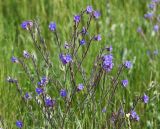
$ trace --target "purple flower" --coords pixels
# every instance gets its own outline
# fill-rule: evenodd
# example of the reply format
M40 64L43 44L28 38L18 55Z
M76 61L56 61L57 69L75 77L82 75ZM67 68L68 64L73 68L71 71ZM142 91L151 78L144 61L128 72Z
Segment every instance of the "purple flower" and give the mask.
M66 97L67 95L67 93L65 89L61 89L60 91L60 95L63 97Z
M38 85L41 86L45 86L48 82L48 78L44 76L44 77L41 78L40 82L38 82Z
M158 0L152 0L153 3L158 3L160 1Z
M51 31L55 31L56 29L56 23L54 22L50 22L49 27L49 28Z
M26 94L24 96L25 99L29 99L30 97L30 96L28 92L26 92Z
M110 52L113 50L112 46L108 46L110 47L106 47L106 50Z
M148 103L149 99L149 98L145 93L144 96L143 95L142 100L145 104Z
M137 113L133 110L130 112L130 118L134 120L139 121L140 118L139 117Z
M153 13L148 13L143 16L147 19L152 19L153 17Z
M11 58L11 62L16 63L18 63L19 62L17 58L13 56Z
M33 25L33 22L31 21L24 21L23 23L22 21L21 27L26 30L28 30L29 27L30 29Z
M77 23L79 23L81 19L81 16L79 15L75 15L74 17L74 21Z
M154 25L154 28L153 28L155 32L158 32L159 28L159 26L158 25Z
M30 54L25 50L23 51L23 55L25 58L29 58L30 56Z
M55 100L53 100L50 98L46 98L45 101L45 105L48 107L53 107L55 104Z
M158 50L154 50L153 54L156 55L158 55Z
M81 34L86 34L87 33L87 29L84 27L83 27L81 32L83 33Z
M77 90L80 91L84 89L84 85L82 84L78 84Z
M137 113L136 113L133 109L130 113L131 118L135 118L135 117Z
M128 80L123 80L121 81L122 85L122 86L126 87L128 84Z
M154 9L155 5L155 4L152 3L147 6L151 9Z
M104 61L112 61L113 59L113 58L112 54L108 54L110 55L104 55L103 58Z
M100 41L101 39L101 35L99 34L93 38L95 39L93 40Z
M27 29L28 23L29 22L25 21L21 24L21 26L23 29Z
M64 65L67 64L66 57L64 54L60 54L59 57L61 61Z
M140 27L138 27L137 30L138 33L141 33L142 32L142 28Z
M114 65L112 61L113 59L113 58L112 54L107 55L103 56L103 61L102 65L103 69L107 72L110 72L112 70L113 66Z
M93 15L95 19L98 19L100 16L101 15L99 11L94 11Z
M135 120L138 121L140 120L138 119L140 119L138 115L136 115Z
M61 53L59 57L61 61L64 65L72 61L72 58L70 54L65 54L67 55L62 54Z
M36 88L36 91L39 96L41 93L43 93L43 89L41 88Z
M104 107L102 110L103 114L104 113L106 112L106 108Z
M18 128L22 128L23 126L23 122L19 120L17 122L16 120L16 125Z
M123 109L121 107L119 110L119 115L123 117L124 117L125 113Z
M66 54L65 59L67 63L72 61L72 58L70 54Z
M146 53L149 57L151 53L150 50L147 50Z
M92 6L87 6L86 11L88 13L92 13L93 9L92 10Z
M124 64L127 69L129 69L133 66L132 65L131 61L126 61Z
M81 40L80 41L80 45L85 45L86 43L87 42L83 39Z
M103 64L103 68L106 72L110 72L113 68L113 65L115 65L111 62L104 62Z
M113 112L111 118L110 119L112 123L115 123L117 115L117 113Z

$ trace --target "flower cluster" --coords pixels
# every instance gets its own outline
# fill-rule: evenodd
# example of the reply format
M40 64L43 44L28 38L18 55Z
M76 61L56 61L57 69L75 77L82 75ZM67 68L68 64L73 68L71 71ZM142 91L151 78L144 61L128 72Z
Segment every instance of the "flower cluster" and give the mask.
M93 38L97 41L101 41L101 35L99 34Z
M74 18L75 23L79 23L81 19L81 16L79 15L75 15Z
M72 58L70 54L65 54L67 55L62 54L61 53L59 57L61 61L64 65L65 65L72 61Z
M27 92L26 92L24 96L25 99L27 100L32 98L30 94Z
M78 84L77 90L80 91L84 89L84 85L82 84Z
M128 84L128 80L126 79L127 80L122 80L122 86L126 87Z
M110 55L104 55L103 58L103 62L102 66L103 68L106 72L110 72L112 69L114 65L113 61L113 57L112 54L108 54Z
M17 122L16 120L16 125L18 128L22 128L23 126L23 122L19 120Z
M142 98L142 100L146 105L148 103L149 99L149 98L145 93Z
M85 45L86 43L87 42L83 39L81 40L80 41L80 45Z
M87 6L86 11L88 13L92 13L93 9L92 6Z
M67 95L67 91L64 89L62 89L60 90L60 94L62 97L66 97Z
M56 23L54 22L50 22L49 27L50 31L54 32L56 29Z
M42 77L40 81L38 83L39 86L45 86L48 82L48 78L44 76L45 77Z
M131 61L125 61L124 66L128 69L129 69L133 66L132 65Z
M55 104L55 100L54 100L50 98L46 98L45 101L45 105L48 107L53 107Z
M140 118L139 117L137 113L133 110L130 112L130 118L133 120L139 121Z
M23 56L26 58L30 58L30 54L25 50L23 52Z
M24 21L23 23L22 21L21 27L26 30L27 30L33 26L33 22L31 21Z
M99 11L94 11L94 14L93 14L96 20L97 19L98 19L101 15Z
M18 63L19 62L17 58L13 56L11 58L11 62L16 63Z
M42 94L43 93L43 89L41 88L36 88L36 91L38 95Z
M148 13L144 15L145 18L151 20L153 18L154 14L152 13Z

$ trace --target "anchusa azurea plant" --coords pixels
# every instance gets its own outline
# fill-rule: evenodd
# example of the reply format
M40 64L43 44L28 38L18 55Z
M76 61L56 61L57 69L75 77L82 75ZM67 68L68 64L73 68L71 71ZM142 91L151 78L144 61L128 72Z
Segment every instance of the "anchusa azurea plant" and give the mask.
M116 60L112 51L114 48L109 44L102 44L103 37L99 32L95 33L89 32L91 24L97 23L101 15L100 11L94 10L92 6L88 6L83 10L80 13L73 16L73 29L71 32L71 36L64 44L61 42L58 27L59 25L54 22L50 22L48 26L48 33L52 34L55 41L54 43L58 49L52 51L58 52L57 56L52 56L49 48L42 35L38 20L32 21L24 21L21 25L22 29L31 36L37 57L30 50L24 50L21 57L12 56L11 60L14 64L23 68L24 72L28 78L23 79L31 88L26 88L25 86L21 86L19 79L15 79L11 77L7 77L7 81L15 85L19 94L27 108L28 112L32 114L32 118L25 118L26 115L17 118L16 126L19 128L28 127L25 119L31 119L37 128L43 127L56 129L61 128L111 128L109 127L118 128L128 128L128 122L126 119L126 114L129 114L129 121L132 122L140 121L140 116L136 111L136 106L138 102L148 103L149 97L144 93L136 99L133 105L127 107L121 102L120 98L116 98L117 92L126 90L129 86L129 81L126 76L126 73L134 67L131 61L127 60L117 65ZM91 48L96 46L100 46L96 56L91 60L90 53L94 53ZM119 103L115 102L119 100Z

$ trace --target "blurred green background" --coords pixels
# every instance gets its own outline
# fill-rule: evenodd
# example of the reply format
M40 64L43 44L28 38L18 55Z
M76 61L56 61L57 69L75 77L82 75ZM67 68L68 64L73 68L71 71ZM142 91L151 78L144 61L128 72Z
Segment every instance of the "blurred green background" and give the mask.
M0 126L5 127L9 129L16 128L15 122L20 115L23 118L27 117L26 110L21 109L21 103L15 87L6 83L6 77L11 76L21 78L22 87L29 88L29 86L23 83L23 79L25 78L19 69L15 64L11 63L10 59L12 55L20 56L24 49L28 50L32 50L31 40L28 35L27 32L21 29L20 25L23 21L28 20L39 19L42 32L48 46L50 46L51 52L54 55L56 47L50 39L51 35L48 29L48 25L50 21L55 21L57 24L58 32L62 43L68 40L70 36L69 34L73 23L73 16L82 10L86 8L87 5L92 5L95 10L100 10L101 16L95 27L92 24L91 32L100 33L102 36L102 40L100 44L108 44L113 46L114 61L120 64L125 59L132 60L134 63L132 71L128 74L127 78L129 79L128 93L126 97L126 103L130 105L135 96L142 94L145 92L150 96L150 102L146 105L140 105L141 109L137 111L140 116L140 122L134 123L136 125L131 128L145 128L156 129L160 128L160 104L159 100L160 64L160 55L155 56L151 59L147 54L147 50L152 52L155 50L160 50L159 35L151 36L152 27L150 23L145 21L143 17L147 10L147 5L149 1L145 0L83 0L0 0L0 71ZM146 36L149 40L146 43L137 32L138 26L143 26ZM97 50L97 46L93 46L90 55L94 55L94 51ZM153 88L149 91L146 90L153 84ZM37 128L31 125L25 128ZM119 93L116 97L121 96Z

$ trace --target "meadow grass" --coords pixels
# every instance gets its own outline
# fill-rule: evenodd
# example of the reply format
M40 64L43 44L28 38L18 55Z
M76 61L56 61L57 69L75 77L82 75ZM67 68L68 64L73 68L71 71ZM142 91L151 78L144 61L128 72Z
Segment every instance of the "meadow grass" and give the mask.
M90 0L86 1L82 0L35 0L31 1L23 0L20 1L16 0L0 0L0 60L0 114L0 127L9 129L16 128L15 123L18 118L24 119L24 128L29 129L45 128L43 125L44 119L40 113L40 109L35 109L34 112L37 118L32 118L32 114L28 113L24 104L22 104L15 87L7 83L6 80L7 76L11 76L20 78L20 83L25 90L31 90L32 86L24 80L26 77L22 71L22 69L11 63L10 59L12 55L20 56L24 49L34 51L31 39L25 31L21 29L20 25L22 21L38 18L40 22L40 26L48 47L51 53L53 62L57 62L57 57L58 55L56 46L51 34L48 30L48 25L50 21L54 21L57 23L58 33L62 43L68 40L73 21L73 15L86 8L87 5L92 5L94 9L100 10L102 15L99 21L95 24L91 24L90 33L101 33L102 37L102 42L93 45L87 57L91 58L84 63L91 64L98 49L105 44L112 45L113 47L113 53L116 66L126 59L132 60L134 62L132 70L128 73L124 73L123 77L127 76L129 83L128 89L118 89L118 94L116 94L114 101L115 105L125 97L126 108L130 107L135 97L146 92L150 99L149 103L147 105L139 104L136 110L140 117L140 121L136 122L131 125L132 129L140 128L147 129L145 128L156 129L160 128L160 107L159 94L160 86L159 88L160 78L160 60L158 55L152 59L147 54L147 50L160 50L159 38L158 35L152 36L148 30L151 30L151 24L146 22L143 17L147 9L147 1L125 0L98 0L100 1ZM85 118L86 122L78 118L71 117L72 121L66 128L103 128L99 125L104 122L106 118L102 115L99 119L95 116L98 114L91 114L89 110L80 118ZM147 42L146 43L137 32L137 26L143 26L146 31ZM87 119L89 122L92 116L96 118L94 122L90 124L86 124ZM146 90L152 85L154 87L150 90ZM90 69L90 65L86 68ZM80 115L80 112L76 113Z

